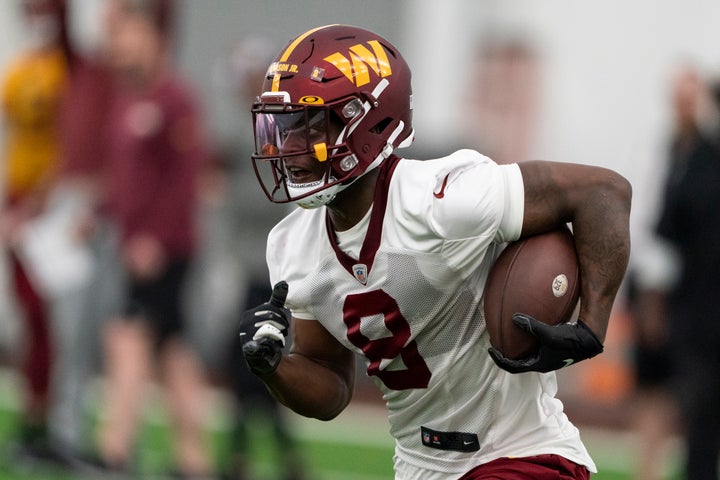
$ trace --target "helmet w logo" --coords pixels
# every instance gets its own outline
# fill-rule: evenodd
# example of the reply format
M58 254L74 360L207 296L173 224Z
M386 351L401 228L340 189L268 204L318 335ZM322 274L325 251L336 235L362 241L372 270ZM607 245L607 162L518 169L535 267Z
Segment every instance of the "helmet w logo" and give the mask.
M391 75L392 73L389 61L386 52L380 43L376 40L371 40L367 42L371 49L362 44L355 45L350 48L347 56L339 52L333 54L323 59L332 64L352 82L358 87L362 86L370 82L370 69L379 77L383 78Z

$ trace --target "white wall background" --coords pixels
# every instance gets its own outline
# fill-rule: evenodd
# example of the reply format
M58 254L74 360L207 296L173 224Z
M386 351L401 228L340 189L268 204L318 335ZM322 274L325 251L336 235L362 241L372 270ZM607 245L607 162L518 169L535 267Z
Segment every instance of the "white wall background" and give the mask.
M634 199L632 221L634 250L639 250L645 242L645 231L657 208L657 189L663 177L666 135L670 125L669 86L674 68L682 62L696 63L706 74L716 76L720 71L720 29L716 26L720 13L720 2L712 0L607 0L603 1L565 0L530 2L519 0L443 0L441 11L437 0L407 0L404 36L405 56L414 68L418 141L442 142L454 136L455 121L463 121L462 91L474 87L465 82L469 49L490 32L523 38L539 48L544 64L541 106L537 143L531 148L532 158L603 165L618 170L634 184Z
M13 1L0 1L0 76L4 73L8 62L13 58L21 44L21 29L20 14L17 2ZM16 317L16 307L4 293L8 287L6 259L0 255L0 352L13 351L19 337L19 327L17 322L7 320ZM3 123L0 116L0 152L4 148ZM3 196L2 179L2 169L0 169L0 196Z
M5 66L15 53L21 43L21 26L18 3L15 1L4 1L0 3L0 70L4 70Z

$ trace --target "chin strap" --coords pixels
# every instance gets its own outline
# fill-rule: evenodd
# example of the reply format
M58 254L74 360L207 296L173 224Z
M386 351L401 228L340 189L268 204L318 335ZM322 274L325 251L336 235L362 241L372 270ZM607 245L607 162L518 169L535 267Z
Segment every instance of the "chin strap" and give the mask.
M340 188L342 185L338 183L324 188L304 197L293 201L302 208L309 209L317 208L330 203L341 189ZM288 193L293 197L298 197L316 189L326 181L321 180L320 181L303 184L294 184L288 183L287 186ZM333 176L327 181L334 181Z
M381 152L362 174L358 176L346 183L338 183L325 188L303 198L293 201L302 208L311 209L320 207L329 203L341 192L361 178L366 174L381 165L383 161L393 153L393 146L388 142L385 147ZM287 184L288 192L294 196L300 196L307 192L316 188L325 181L320 179L319 181L302 184ZM328 183L334 181L334 177L330 177Z

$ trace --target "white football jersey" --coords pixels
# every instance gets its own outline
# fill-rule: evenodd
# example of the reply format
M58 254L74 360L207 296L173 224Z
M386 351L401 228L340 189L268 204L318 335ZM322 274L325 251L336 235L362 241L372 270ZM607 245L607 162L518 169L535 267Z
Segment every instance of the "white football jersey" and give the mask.
M373 207L364 220L347 232L333 232L325 208L310 210L297 209L277 225L269 235L267 257L272 284L284 279L289 285L287 304L295 318L320 322L339 342L365 359L367 370L385 396L391 433L396 440L396 479L455 480L474 467L499 457L556 453L595 471L595 467L579 437L578 430L569 422L558 399L555 373L510 374L497 367L488 354L489 342L482 309L483 286L492 264L506 242L517 239L521 233L524 198L522 177L518 165L498 165L475 151L462 150L442 159L419 161L392 157L383 163Z

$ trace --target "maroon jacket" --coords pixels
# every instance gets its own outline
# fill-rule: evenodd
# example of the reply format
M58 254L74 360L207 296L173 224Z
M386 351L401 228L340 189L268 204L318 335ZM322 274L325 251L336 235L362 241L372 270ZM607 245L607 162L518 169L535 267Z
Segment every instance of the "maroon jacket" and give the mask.
M70 72L70 82L66 90L60 117L60 129L62 150L61 175L86 175L95 176L99 174L104 166L107 139L105 126L108 116L108 106L112 97L112 82L109 71L99 63L76 56Z
M200 169L206 157L206 150L200 126L201 121L194 92L177 78L167 76L150 91L141 93L117 89L108 108L108 137L106 161L107 211L119 224L124 239L142 233L153 235L160 240L171 258L182 259L192 254L196 244L195 226L196 194Z

